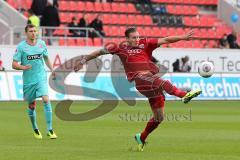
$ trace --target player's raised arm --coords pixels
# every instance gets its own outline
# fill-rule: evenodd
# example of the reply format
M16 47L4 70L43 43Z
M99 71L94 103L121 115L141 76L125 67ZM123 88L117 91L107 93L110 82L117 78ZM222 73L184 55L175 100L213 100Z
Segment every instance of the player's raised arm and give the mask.
M99 50L93 51L93 52L87 55L83 55L80 60L79 63L75 64L74 69L75 72L79 71L86 62L96 58L102 55L109 54L111 53L106 49L101 49Z
M163 45L161 44L166 44L173 43L177 42L181 40L189 40L193 38L194 32L192 29L191 31L190 31L184 35L175 36L171 36L163 38L159 38L158 41L158 46Z

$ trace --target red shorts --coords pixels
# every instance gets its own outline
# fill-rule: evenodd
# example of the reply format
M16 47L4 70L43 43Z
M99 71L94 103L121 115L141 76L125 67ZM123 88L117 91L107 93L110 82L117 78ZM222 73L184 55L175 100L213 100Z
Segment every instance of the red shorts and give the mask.
M149 73L150 74L146 74L138 75L136 76L135 81L136 87L139 92L148 98L150 104L152 109L157 108L163 108L164 106L165 97L163 93L163 90L161 86L164 84L165 80L163 80L159 77L155 75L153 75Z

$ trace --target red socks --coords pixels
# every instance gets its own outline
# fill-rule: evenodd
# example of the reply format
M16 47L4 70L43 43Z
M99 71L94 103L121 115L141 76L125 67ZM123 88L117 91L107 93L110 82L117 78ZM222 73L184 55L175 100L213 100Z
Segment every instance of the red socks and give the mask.
M167 81L165 81L162 86L162 87L168 94L176 96L180 98L184 97L187 93L187 92L180 89L179 89L173 85L172 86L171 82Z
M145 130L141 133L141 137L140 137L143 142L145 142L145 140L150 133L155 129L157 128L160 123L159 121L155 121L154 118L151 118L148 122L146 127Z

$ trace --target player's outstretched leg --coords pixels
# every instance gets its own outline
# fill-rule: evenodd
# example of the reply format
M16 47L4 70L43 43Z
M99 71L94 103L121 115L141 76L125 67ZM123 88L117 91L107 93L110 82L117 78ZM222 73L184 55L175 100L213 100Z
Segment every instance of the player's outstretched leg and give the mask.
M48 98L48 96L43 96L43 100L44 110L45 116L47 127L47 137L48 135L50 139L56 139L57 137L57 136L53 130L52 125L52 109L51 104Z
M161 79L159 77L158 82L160 85L162 89L163 90L167 93L171 95L173 95L177 97L182 98L187 94L187 91L185 91L181 89L180 89L173 85L170 81Z
M182 98L182 101L185 103L189 103L187 102L191 101L191 99L196 97L202 93L202 91L200 90L190 91L188 92L178 88L172 84L172 83L166 80L159 79L160 86L161 86L163 90L167 92L168 94L173 95L177 97Z
M28 115L29 116L32 126L32 127L34 131L34 137L37 139L42 139L42 135L38 128L37 124L36 115L36 109L35 111L36 105L36 101L34 101L30 103L29 106L28 111L27 109Z

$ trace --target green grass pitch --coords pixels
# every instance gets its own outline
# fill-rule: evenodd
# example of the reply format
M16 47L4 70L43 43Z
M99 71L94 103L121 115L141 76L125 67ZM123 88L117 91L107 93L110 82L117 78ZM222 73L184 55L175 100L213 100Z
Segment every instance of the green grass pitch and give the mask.
M0 160L21 160L85 160L240 160L240 101L194 101L186 105L178 101L168 101L165 108L166 116L165 120L151 135L148 139L148 144L145 148L144 152L138 152L134 149L137 147L133 138L136 133L141 131L146 126L146 120L150 115L150 109L146 101L139 101L135 107L131 107L122 102L119 105L114 111L94 120L82 122L68 122L58 119L54 113L54 129L58 136L57 140L51 140L47 138L45 128L46 128L43 110L41 102L38 102L37 112L38 124L43 136L43 140L38 140L34 139L29 121L26 112L25 102L0 102ZM74 102L71 111L75 113L84 112L96 106L98 102L88 102ZM53 102L54 107L57 102Z

